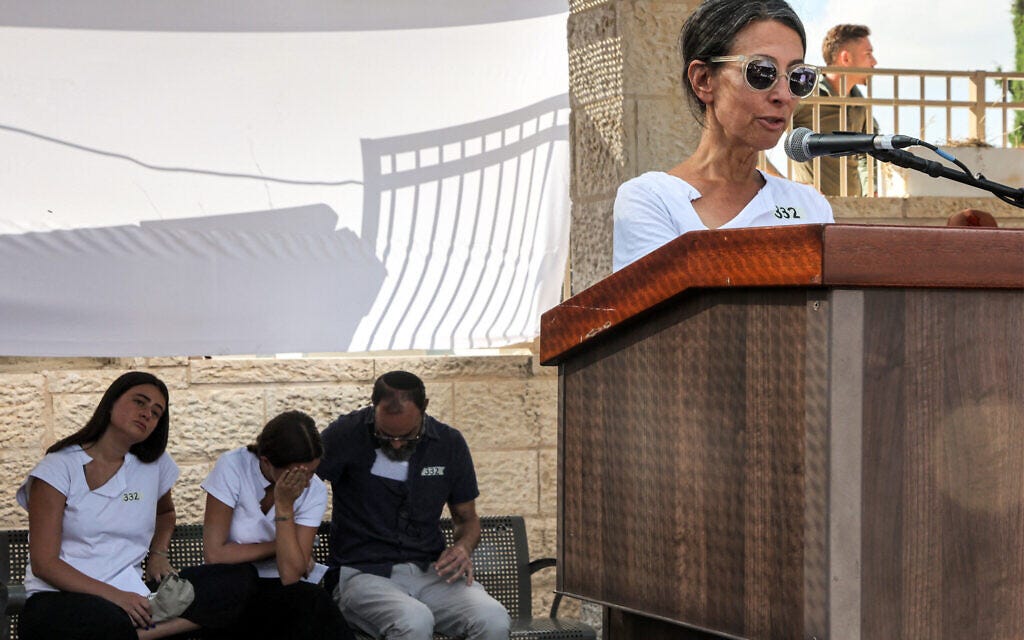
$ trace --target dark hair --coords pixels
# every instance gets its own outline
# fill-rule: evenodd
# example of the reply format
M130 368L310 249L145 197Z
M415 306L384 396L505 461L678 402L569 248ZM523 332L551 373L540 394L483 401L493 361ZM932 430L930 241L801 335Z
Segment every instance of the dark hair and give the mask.
M281 413L270 420L264 427L254 444L248 445L247 450L258 456L267 458L272 466L282 468L294 463L308 462L323 456L323 445L314 420L304 412L293 410Z
M169 430L169 396L167 387L158 377L146 372L132 371L123 374L111 383L103 395L92 416L82 429L60 440L47 449L46 453L53 453L73 445L83 445L96 442L105 432L110 423L112 407L120 397L134 387L148 384L157 387L163 395L167 405L159 418L155 429L146 439L131 446L129 451L144 463L154 462L163 454L167 446Z
M825 64L831 66L834 62L839 52L851 41L870 36L870 29L866 25L846 24L840 24L831 28L823 40L822 45L822 53Z
M806 53L806 35L802 23L797 15L785 0L704 0L683 24L679 39L679 50L683 65L682 74L682 86L692 113L699 123L703 125L706 106L699 98L689 82L688 71L690 63L696 60L707 62L711 57L729 54L737 34L752 22L773 20L791 28L799 35L804 53Z
M371 399L372 405L376 406L382 402L395 403L406 401L411 402L421 411L426 411L426 396L424 384L420 378L413 374L405 371L392 371L382 375L375 381Z

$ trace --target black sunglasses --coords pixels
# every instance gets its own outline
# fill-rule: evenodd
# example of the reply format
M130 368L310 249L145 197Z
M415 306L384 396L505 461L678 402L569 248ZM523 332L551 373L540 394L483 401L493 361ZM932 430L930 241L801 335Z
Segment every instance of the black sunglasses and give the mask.
M775 84L780 76L787 77L790 93L797 98L804 98L810 96L816 88L820 72L817 66L802 63L792 66L784 73L780 72L778 66L773 60L764 57L739 55L730 56L713 56L708 61L713 63L728 62L739 62L744 64L744 70L743 75L747 85L755 91L766 91L771 89Z
M415 443L422 439L424 422L423 418L421 418L421 422L414 436L393 436L387 435L374 428L373 434L376 439L384 443L398 442L401 443Z

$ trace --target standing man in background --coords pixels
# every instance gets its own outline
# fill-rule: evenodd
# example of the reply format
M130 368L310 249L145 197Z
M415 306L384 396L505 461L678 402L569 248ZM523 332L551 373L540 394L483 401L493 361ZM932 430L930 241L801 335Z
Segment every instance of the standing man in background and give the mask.
M823 41L822 52L826 65L832 67L874 68L877 63L869 36L871 31L866 25L840 24L830 29ZM867 106L846 106L846 127L840 127L840 105L820 105L820 126L814 127L813 114L814 104L800 104L793 115L793 128L805 127L818 132L828 133L841 130L862 133L877 133L877 127L873 120L869 120ZM857 85L867 84L867 75L863 73L826 73L821 78L818 88L818 95L864 97ZM847 195L868 195L867 155L855 155L846 159ZM820 161L820 189L823 194L833 196L840 195L840 158L822 157ZM814 177L813 161L802 163L794 163L794 180L813 185ZM845 94L841 92L843 75L845 78Z

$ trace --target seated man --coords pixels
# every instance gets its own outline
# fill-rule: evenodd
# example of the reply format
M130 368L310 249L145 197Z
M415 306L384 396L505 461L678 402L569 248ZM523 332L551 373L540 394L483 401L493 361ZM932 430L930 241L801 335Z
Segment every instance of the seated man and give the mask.
M480 539L480 523L474 507L478 491L471 455L461 433L424 413L428 403L423 382L410 372L392 371L375 380L370 406L340 417L322 432L325 451L316 474L333 484L330 570L326 585L338 581L332 595L348 622L377 638L429 640L434 632L483 640L508 639L511 619L504 607L473 581L472 552ZM438 524L447 503L454 523L455 543L447 548Z

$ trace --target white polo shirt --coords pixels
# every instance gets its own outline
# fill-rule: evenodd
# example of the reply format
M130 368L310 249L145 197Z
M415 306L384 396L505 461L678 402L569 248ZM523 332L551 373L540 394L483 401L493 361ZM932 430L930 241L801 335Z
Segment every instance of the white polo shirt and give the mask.
M679 178L664 172L652 171L643 174L624 183L619 187L613 207L613 272L620 269L689 231L707 229L691 203L702 195L694 186ZM812 187L762 173L765 184L748 204L732 219L722 225L721 229L826 223L835 222L829 201Z
M258 457L244 446L223 454L218 460L213 470L201 485L208 493L234 510L232 517L228 541L233 543L244 544L267 542L277 539L274 519L277 510L273 505L265 515L259 505L270 483L260 471ZM299 525L316 528L320 525L327 508L327 491L324 482L314 475L309 486L299 495L294 504L295 522ZM253 563L261 578L278 578L279 574L275 557Z
M153 463L144 463L131 453L126 454L124 463L108 482L95 490L89 490L83 467L93 459L79 445L72 445L57 452L48 454L32 470L15 495L18 503L27 510L29 494L34 478L41 479L66 496L59 558L85 574L119 589L145 595L150 593L142 578L142 564L154 535L157 501L171 489L179 474L178 467L166 452ZM33 575L29 563L24 582L27 595L57 589Z

